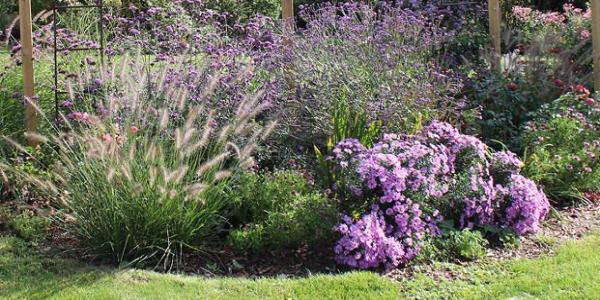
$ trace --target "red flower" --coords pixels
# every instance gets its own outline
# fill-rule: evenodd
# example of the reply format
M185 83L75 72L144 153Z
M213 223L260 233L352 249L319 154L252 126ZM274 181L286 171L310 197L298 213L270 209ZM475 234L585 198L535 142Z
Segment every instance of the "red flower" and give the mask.
M586 104L590 105L588 106L593 106L595 102L596 101L592 98L587 98L586 100Z
M564 82L563 81L559 79L555 79L554 82L555 86L559 87L563 87L564 86Z
M512 82L508 84L507 87L510 91L515 91L517 90L519 86L514 82Z
M586 98L590 95L590 91L584 86L580 84L578 84L572 89L576 92L581 94L580 96L585 99Z

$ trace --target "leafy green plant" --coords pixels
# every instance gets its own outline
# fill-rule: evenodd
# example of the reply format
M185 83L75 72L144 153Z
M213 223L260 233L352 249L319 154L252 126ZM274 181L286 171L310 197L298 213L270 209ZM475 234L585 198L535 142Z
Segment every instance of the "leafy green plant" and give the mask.
M52 173L48 171L49 166L53 163L56 158L51 149L45 146L29 147L24 147L23 150L33 155L24 155L20 152L10 151L14 149L9 149L10 143L1 143L0 145L4 145L7 153L4 157L0 157L0 163L6 163L11 165L13 171L6 173L0 167L0 187L4 186L4 190L5 196L12 200L25 201L35 199L40 200L46 198L44 191L39 189L36 185L29 180L32 178L41 178L45 180L52 180Z
M423 259L437 261L446 261L456 259L477 260L485 257L487 252L486 248L489 243L485 238L480 231L474 231L467 229L461 231L452 229L446 231L439 237L431 239L425 246L419 258Z
M486 239L482 236L481 232L477 231L465 230L460 231L452 232L448 234L448 249L454 254L458 257L470 260L474 260L483 258L486 254L486 247L488 243Z
M600 118L594 108L595 103L583 89L583 93L570 93L560 98L544 109L540 110L538 119L530 124L524 136L524 140L528 146L525 171L529 177L535 180L544 186L547 193L557 202L580 200L585 200L585 192L600 193Z
M381 133L382 121L377 121L369 122L369 116L363 110L351 107L344 96L336 103L332 116L332 120L333 134L329 137L325 146L325 151L321 151L321 149L315 144L314 149L318 165L317 171L320 179L326 187L331 187L337 181L338 177L334 169L334 163L329 159L335 146L340 142L350 138L358 139L362 145L371 147L379 137Z
M226 197L233 205L231 212L231 220L233 228L229 235L229 240L234 248L239 251L249 251L258 252L272 250L292 249L304 245L318 245L327 243L332 237L331 230L335 222L337 214L335 207L331 201L319 192L313 191L304 178L299 174L287 171L281 171L270 174L257 174L249 173L236 178L231 187L227 188Z
M42 239L46 236L46 232L51 223L51 221L47 218L42 217L28 214L26 211L22 213L13 217L9 220L9 226L16 234L16 235L25 240L34 242Z
M563 15L556 13L528 12L521 12L517 9L512 19L524 18L528 20L511 23L504 40L509 51L503 55L501 62L503 72L491 72L478 66L473 67L476 71L469 74L469 81L465 90L469 98L473 99L474 107L479 107L480 117L476 124L485 143L499 147L499 142L507 146L513 151L520 154L524 152L526 144L522 137L527 123L534 120L538 110L569 91L570 87L580 84L591 86L592 71L591 66L592 60L590 38L581 38L583 27L573 27L575 23L584 22L573 20L582 18L583 13L567 13ZM569 19L569 25L561 23L561 18ZM532 17L520 17L521 14L530 14Z

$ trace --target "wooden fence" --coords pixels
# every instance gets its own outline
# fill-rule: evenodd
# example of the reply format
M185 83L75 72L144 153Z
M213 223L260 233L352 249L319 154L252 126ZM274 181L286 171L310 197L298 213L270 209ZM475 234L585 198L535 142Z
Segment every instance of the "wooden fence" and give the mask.
M33 52L32 39L31 0L19 0L19 8L21 32L21 40L23 60L23 64L24 96L31 102L35 102L34 93ZM488 0L490 41L494 55L492 66L495 70L499 71L501 67L501 32L502 14L500 6L500 0ZM600 0L591 0L592 16L593 55L594 67L594 85L596 91L600 91ZM35 110L32 105L27 104L25 110L25 127L27 133L35 133L37 128L37 115ZM294 14L294 9L293 0L282 0L282 17L287 28L293 22ZM35 139L28 135L28 145L35 145Z

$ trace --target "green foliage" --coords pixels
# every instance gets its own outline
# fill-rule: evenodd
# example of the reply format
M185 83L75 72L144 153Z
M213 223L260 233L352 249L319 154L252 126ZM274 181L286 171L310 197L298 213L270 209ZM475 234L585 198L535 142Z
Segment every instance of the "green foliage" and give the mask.
M514 231L510 230L505 230L500 233L499 238L500 241L503 247L508 248L519 248L521 245L521 239Z
M378 120L371 122L369 120L369 116L364 110L353 107L347 102L347 97L344 93L335 106L332 116L333 134L329 139L327 145L330 152L336 144L346 139L351 138L357 139L366 147L371 147L379 137L381 132L382 122Z
M22 153L16 152L9 148L13 145L14 141L8 142L10 140L4 139L0 141L0 145L4 145L6 154L0 158L0 186L4 185L6 194L9 198L14 200L25 201L36 198L39 200L46 197L44 191L39 189L35 184L31 182L31 178L37 178L45 180L52 180L52 173L47 169L52 165L56 158L52 150L45 146L29 147L25 147L24 150L32 155L25 155ZM2 167L3 164L11 166L12 171L8 172L3 172Z
M271 250L292 249L304 245L316 245L325 244L333 238L331 232L337 216L335 206L323 195L317 192L312 192L311 188L303 177L296 173L287 171L270 174L257 174L249 173L239 176L227 190L225 198L233 205L231 212L231 221L234 228L229 235L229 239L234 248L240 251L251 251L258 252Z
M227 13L234 19L244 21L249 19L258 14L270 17L275 19L279 18L281 11L281 0L207 0L202 4L208 9L212 9L218 11ZM133 5L139 8L154 7L164 7L170 5L171 1L167 0L113 0L111 4L128 8L129 5Z
M209 8L229 13L233 16L242 20L246 20L257 14L261 14L275 19L279 17L281 12L281 0L208 0L206 4Z
M16 96L22 91L22 76L19 69L14 67L11 67L0 73L0 125L0 135L20 138L24 128L24 109L20 97ZM6 143L0 142L0 154L8 155L9 150ZM0 51L0 56L8 56L8 53ZM4 67L5 65L1 59L0 62L0 67Z
M548 108L540 112L541 116L536 122L532 123L524 138L526 145L528 145L525 171L528 177L538 182L544 186L546 191L555 201L583 199L586 192L600 192L600 132L600 120L595 111L573 113L573 101L586 102L573 94L567 94L556 101L551 105L555 108Z
M9 229L8 228L8 224L13 215L11 210L9 207L5 206L0 206L0 231Z
M481 232L477 231L463 230L464 231L450 233L448 241L449 241L451 251L460 257L465 259L474 260L483 258L486 254L486 246L488 243L486 239L482 236Z
M6 136L20 142L23 141L24 120L25 116L22 95L23 91L22 74L22 70L21 66L16 64L10 57L8 51L5 51L0 47L0 80L0 136ZM53 85L52 76L52 62L48 56L43 56L40 61L36 61L35 66L36 94L39 107L46 112L50 112L54 106L54 94L50 87ZM0 140L0 156L7 157L11 155L12 149L5 141ZM43 122L40 126L41 131L48 129ZM76 65L76 61L71 64Z
M353 138L359 140L361 144L370 148L381 135L382 121L376 121L370 122L368 114L361 109L355 108L349 105L344 94L337 102L331 117L332 119L333 134L329 137L325 146L324 152L315 144L314 149L317 161L317 169L318 177L325 187L330 188L337 181L338 177L334 169L335 163L327 158L331 155L334 148L338 143L349 138Z
M22 213L13 217L9 220L9 225L10 229L14 231L16 235L25 240L34 242L41 240L46 237L46 232L51 223L51 221L47 218L28 214L26 211Z
M474 101L481 107L481 118L477 121L483 140L489 145L500 146L499 141L518 153L522 153L524 145L520 137L525 124L533 119L537 110L542 106L559 95L560 87L555 86L553 82L547 80L548 76L543 70L535 70L530 68L521 72L505 74L497 74L475 75L479 78L474 78L472 88Z
M437 261L449 261L456 259L477 260L485 257L487 252L486 249L488 242L484 237L480 231L474 231L467 229L461 231L452 229L446 231L439 237L430 241L426 246L420 255L421 259Z
M501 62L502 72L479 71L478 74L470 74L471 81L466 90L476 107L481 107L481 119L477 122L480 132L487 144L498 145L498 141L509 147L513 151L522 154L526 145L522 139L526 124L535 118L539 109L569 91L570 87L581 84L591 86L592 66L591 40L589 36L591 22L584 12L546 13L539 11L532 11L528 13L512 13L507 19L508 26L504 40L506 49Z

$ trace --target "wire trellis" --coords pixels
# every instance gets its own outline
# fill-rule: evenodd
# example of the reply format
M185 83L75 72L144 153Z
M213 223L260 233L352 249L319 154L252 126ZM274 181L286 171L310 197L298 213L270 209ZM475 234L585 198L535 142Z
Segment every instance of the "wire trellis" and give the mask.
M103 17L104 7L103 0L96 0L95 4L83 5L61 5L55 0L52 9L52 14L53 18L52 22L53 36L53 60L54 98L55 120L58 121L60 112L60 95L68 94L67 92L59 89L59 61L58 63L59 54L67 50L70 52L87 51L98 50L102 65L104 62L104 26ZM97 48L85 47L68 48L64 49L58 47L58 40L57 36L58 24L57 15L59 11L64 11L71 9L97 9L99 40Z

